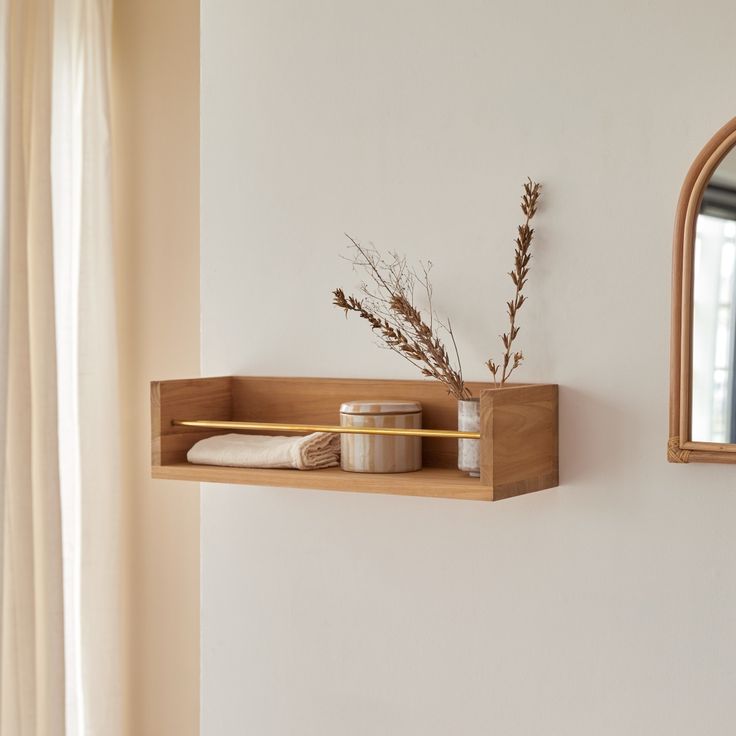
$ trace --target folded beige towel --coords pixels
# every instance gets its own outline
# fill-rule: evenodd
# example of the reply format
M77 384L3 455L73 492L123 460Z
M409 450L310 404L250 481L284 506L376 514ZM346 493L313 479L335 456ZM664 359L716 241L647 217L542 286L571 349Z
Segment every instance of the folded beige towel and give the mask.
M261 468L292 468L304 470L332 467L339 464L340 440L338 434L328 433L314 433L306 436L293 437L229 434L213 436L197 442L187 453L187 459L190 463L197 464Z

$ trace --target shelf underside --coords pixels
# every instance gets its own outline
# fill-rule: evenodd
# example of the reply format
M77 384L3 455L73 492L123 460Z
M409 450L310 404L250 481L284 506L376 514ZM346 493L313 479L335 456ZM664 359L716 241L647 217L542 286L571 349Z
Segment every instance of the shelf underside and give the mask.
M376 474L346 472L336 468L306 471L274 469L258 469L197 465L184 462L165 466L153 467L152 472L153 478L277 487L391 494L472 500L492 500L492 488L481 485L479 479L449 468L424 468L419 471L406 473Z

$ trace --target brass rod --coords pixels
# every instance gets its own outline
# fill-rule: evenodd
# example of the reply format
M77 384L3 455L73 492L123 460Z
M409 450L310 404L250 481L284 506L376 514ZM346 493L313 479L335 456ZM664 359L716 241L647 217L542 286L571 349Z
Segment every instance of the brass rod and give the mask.
M209 429L264 430L295 432L322 432L348 434L358 434L461 439L480 439L481 433L450 430L383 428L330 425L319 425L280 423L208 420L173 420L172 424L176 426L192 427Z

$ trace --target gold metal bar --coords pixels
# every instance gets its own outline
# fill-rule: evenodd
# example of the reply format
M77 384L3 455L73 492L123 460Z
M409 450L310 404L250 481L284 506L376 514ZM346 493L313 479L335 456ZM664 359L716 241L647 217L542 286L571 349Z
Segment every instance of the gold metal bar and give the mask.
M382 428L329 425L318 425L279 423L208 420L173 420L171 424L178 426L193 427L211 429L254 430L264 430L294 432L326 432L330 433L425 437L432 438L470 439L480 439L480 433L451 430L417 429Z

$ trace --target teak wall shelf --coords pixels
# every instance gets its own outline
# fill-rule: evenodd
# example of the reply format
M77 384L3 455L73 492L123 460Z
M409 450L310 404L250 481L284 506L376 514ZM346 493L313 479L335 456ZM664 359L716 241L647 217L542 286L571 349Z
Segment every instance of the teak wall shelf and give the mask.
M457 470L457 439L424 438L422 471L397 474L348 473L336 468L308 471L238 468L189 464L186 460L187 451L200 439L229 431L177 426L172 422L186 420L239 421L338 425L340 402L355 399L412 399L423 405L423 428L450 429L457 427L457 404L441 385L429 381L254 377L218 377L153 382L151 386L152 432L152 476L156 478L266 486L378 493L493 501L558 486L558 386L547 384L514 384L498 389L487 383L472 383L468 385L481 402L481 478L472 478Z

